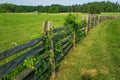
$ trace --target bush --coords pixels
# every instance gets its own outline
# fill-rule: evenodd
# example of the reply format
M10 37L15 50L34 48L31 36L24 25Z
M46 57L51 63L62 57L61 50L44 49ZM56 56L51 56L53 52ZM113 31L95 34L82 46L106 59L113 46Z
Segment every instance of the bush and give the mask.
M77 22L77 16L74 15L74 14L70 14L66 17L64 25L67 25L73 28L74 29L80 24L78 23Z

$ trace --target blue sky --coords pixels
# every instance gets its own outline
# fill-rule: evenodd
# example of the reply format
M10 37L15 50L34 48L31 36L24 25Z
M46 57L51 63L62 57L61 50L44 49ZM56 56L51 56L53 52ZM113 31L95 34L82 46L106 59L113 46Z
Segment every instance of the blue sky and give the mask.
M118 2L120 3L120 0L0 0L0 3L11 3L21 5L47 5L56 4L69 5L77 4L81 4L89 2L98 1L105 1Z

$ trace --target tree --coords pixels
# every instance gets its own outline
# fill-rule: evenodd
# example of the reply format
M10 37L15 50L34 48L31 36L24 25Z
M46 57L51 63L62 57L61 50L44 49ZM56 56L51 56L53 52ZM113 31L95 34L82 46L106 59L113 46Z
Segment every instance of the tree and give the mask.
M81 5L76 4L76 5L67 6L56 4L54 4L50 6L41 6L43 5L35 6L31 6L19 5L4 3L5 4L0 4L0 12L4 13L9 12L35 12L33 11L44 12L54 13L65 12L80 12L93 14L96 13L94 14L99 14L101 12L116 12L120 11L120 7L119 3L115 3L108 1L107 2L103 1L101 2L94 2L88 3Z
M59 13L59 5L55 4L54 4L50 6L48 12L53 13Z

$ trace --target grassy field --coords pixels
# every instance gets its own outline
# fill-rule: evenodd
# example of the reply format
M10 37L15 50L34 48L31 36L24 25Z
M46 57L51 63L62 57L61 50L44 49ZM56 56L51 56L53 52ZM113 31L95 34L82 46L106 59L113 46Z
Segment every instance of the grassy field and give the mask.
M0 51L3 50L10 48L19 44L23 43L32 39L36 37L41 35L42 31L42 23L46 20L54 21L53 22L53 27L58 27L63 26L65 19L65 17L70 13L61 13L53 14L41 13L37 14L33 13L13 13L15 14L11 13L2 13L4 14L0 14ZM81 19L81 16L86 14L76 13L79 14L79 18Z
M15 46L19 44L23 43L38 36L40 36L40 35L42 32L42 25L43 21L47 20L51 20L53 21L53 25L55 26L59 26L63 25L64 19L67 14L63 14L65 15L61 14L60 15L58 14L55 15L51 14L33 14L28 13L26 14L0 14L0 51L3 50L7 49L13 46Z
M120 44L120 19L116 19L112 20L106 21L101 24L100 24L91 30L86 38L85 37L78 46L77 44L77 48L74 49L69 52L67 56L65 56L65 58L61 63L61 67L60 67L58 72L57 73L56 80L120 80Z
M42 23L46 20L54 21L53 22L53 27L58 27L63 26L65 19L65 17L70 13L58 13L54 14L40 13L39 14L33 13L4 13L2 14L1 12L0 17L0 51L5 50L12 47L25 42L30 40L41 35L42 31ZM102 15L120 15L119 13L102 13ZM75 13L78 14L79 19L81 20L83 15L87 15L85 14L79 13Z
M115 26L117 26L119 22L120 21L116 20L115 23L111 21L112 22L107 22L103 24L102 24L98 26L102 26L104 28L99 27L94 29L93 30L89 35L88 38L84 39L83 43L77 46L79 47L77 48L71 52L70 56L68 55L64 62L61 63L64 64L68 64L67 66L65 65L60 68L60 69L65 67L67 67L67 69L65 68L65 72L61 70L56 79L57 80L61 80L60 76L59 75L59 74L63 74L63 78L62 80L70 80L68 79L74 80L78 80L81 78L81 74L78 74L77 73L78 67L81 71L82 68L83 71L90 68L97 72L98 76L99 77L95 77L95 80L104 75L98 72L99 71L101 70L101 67L104 69L104 66L106 67L110 66L110 69L114 69L114 65L116 67L115 71L117 71L118 67L119 66L116 66L115 62L118 63L120 57L118 56L117 52L119 53L120 51L116 48L118 48L117 46L114 50L112 46L116 46L119 43L109 44L112 43L113 39L111 37L116 38L115 39L115 41L118 40L116 37L112 37L116 34L119 34L116 32L118 31L114 32L115 34L112 33L114 29L107 27L114 25L115 30L118 30L119 30L119 28ZM63 26L66 17L69 13L50 14L44 13L34 14L36 13L2 13L4 14L0 14L0 51L5 50L12 47L20 44L30 40L41 35L42 31L42 25L43 21L48 20L53 21L53 27L58 27ZM115 58L107 62L109 63L112 62L111 66L110 64L101 66L100 67L99 69L99 65L106 61L104 61L99 64L96 63L100 61L95 59L98 59L102 60L102 57L106 57L108 54L110 52L111 53L115 54L114 53L117 55L109 55ZM2 61L0 61L0 65L4 64L4 62L7 62L12 59L21 54L15 55L10 57ZM117 13L102 13L102 15L120 15ZM109 80L111 77L111 75L113 76L113 80L114 80L114 77L118 78L119 77L115 75L110 74L110 76L106 77L105 80L107 79ZM86 14L79 13L75 13L78 14L78 18L81 22L81 17ZM101 53L105 47L105 52L102 53L107 53L107 54L103 55L104 54L100 54ZM118 73L120 72L116 73L114 71L110 70L110 73L120 74ZM93 51L96 54L94 55L93 56ZM101 43L104 43L104 45L100 45L102 44ZM82 60L86 59L85 62ZM96 66L97 66L95 69L93 68ZM74 73L69 73L70 71ZM96 60L95 64L94 61L94 60ZM107 24L106 25L106 26L103 25ZM103 34L106 33L108 33L107 34ZM111 36L109 34L112 34ZM104 37L105 39L105 40L103 39ZM111 42L108 41L112 40L111 41ZM87 46L87 47L84 46L88 45ZM107 45L107 47L106 47L105 45ZM109 52L108 53L107 51L108 50ZM71 67L72 65L73 67L73 68ZM70 76L68 75L72 75L72 76ZM77 75L75 76L73 76L73 75ZM108 36L110 37L105 37ZM100 51L98 50L101 49ZM87 41L87 45L86 43ZM85 53L84 51L85 49ZM77 52L77 56L76 54ZM99 57L99 53L100 55ZM72 61L73 59L73 63ZM80 71L78 72L80 73ZM107 31L109 32L106 32ZM99 41L100 39L100 42ZM75 61L77 62L74 62ZM87 62L89 63L86 63ZM72 70L69 70L70 69ZM107 74L108 76L108 73ZM107 50L106 49L107 48Z
M107 12L105 13L101 13L101 15L113 16L120 16L120 15L119 11L117 14L117 12L113 13L114 12L109 13L111 12Z

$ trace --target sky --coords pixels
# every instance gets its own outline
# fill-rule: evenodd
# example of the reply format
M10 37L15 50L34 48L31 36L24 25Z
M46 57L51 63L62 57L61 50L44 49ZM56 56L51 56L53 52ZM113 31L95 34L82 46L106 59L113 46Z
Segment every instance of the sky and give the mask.
M67 5L80 4L91 2L98 1L105 1L118 2L120 3L120 0L0 0L0 3L11 3L19 5L47 5L56 4Z

